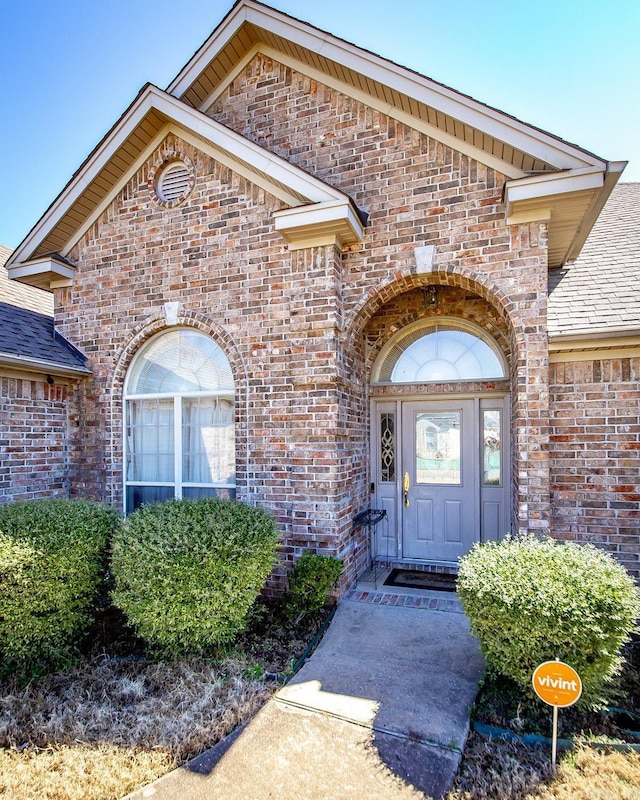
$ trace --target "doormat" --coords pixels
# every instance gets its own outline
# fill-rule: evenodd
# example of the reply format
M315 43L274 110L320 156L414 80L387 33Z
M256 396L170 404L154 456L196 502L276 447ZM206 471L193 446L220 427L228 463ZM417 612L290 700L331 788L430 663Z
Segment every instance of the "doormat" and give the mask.
M456 592L456 575L427 572L422 572L398 569L393 569L385 581L383 585L452 592Z

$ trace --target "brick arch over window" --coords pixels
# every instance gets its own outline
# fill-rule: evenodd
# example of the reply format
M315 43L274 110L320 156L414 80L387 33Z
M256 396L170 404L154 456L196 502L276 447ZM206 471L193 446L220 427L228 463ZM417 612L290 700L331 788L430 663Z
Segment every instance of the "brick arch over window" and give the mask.
M221 348L229 362L233 376L235 387L236 469L237 498L249 499L247 452L247 410L248 396L247 373L243 358L232 336L219 324L201 313L183 309L168 323L166 313L159 312L132 330L128 339L121 349L113 374L110 395L110 425L111 503L120 505L122 501L122 470L124 451L122 435L123 427L123 404L125 384L129 369L136 355L149 340L163 333L176 329L188 329L195 330L208 336Z

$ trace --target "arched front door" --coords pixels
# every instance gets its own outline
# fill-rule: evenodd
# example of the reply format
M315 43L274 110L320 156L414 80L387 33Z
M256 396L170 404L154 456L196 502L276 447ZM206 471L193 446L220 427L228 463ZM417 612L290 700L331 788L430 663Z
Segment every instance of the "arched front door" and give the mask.
M509 498L508 395L504 393L428 392L430 383L451 383L451 388L464 391L464 383L504 379L504 364L496 346L470 330L451 325L428 326L423 324L408 329L391 341L378 357L373 377L374 384L388 386L384 397L372 400L372 505L387 510L387 521L378 526L374 547L377 559L445 563L455 563L476 541L499 538L509 531ZM414 395L405 394L410 384L422 390ZM398 397L392 396L397 385Z

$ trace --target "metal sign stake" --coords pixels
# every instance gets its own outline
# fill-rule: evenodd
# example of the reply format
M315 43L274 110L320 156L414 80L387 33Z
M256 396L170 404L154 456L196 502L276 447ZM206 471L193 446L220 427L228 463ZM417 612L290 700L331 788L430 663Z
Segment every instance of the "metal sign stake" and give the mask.
M557 733L558 711L558 706L553 705L553 722L552 745L552 766L554 773L556 769L557 743Z

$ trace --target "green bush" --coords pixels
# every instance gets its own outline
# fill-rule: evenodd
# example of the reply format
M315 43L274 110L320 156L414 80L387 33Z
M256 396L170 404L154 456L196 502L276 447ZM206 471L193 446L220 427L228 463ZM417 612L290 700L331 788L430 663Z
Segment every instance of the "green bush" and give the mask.
M142 507L129 516L114 539L111 564L115 586L113 594L114 603L122 609L137 632L157 654L163 656L198 655L215 645L228 642L245 627L247 614L275 564L278 533L273 521L263 510L229 500L207 498L198 500L176 500Z
M103 580L107 542L119 522L117 512L103 505L81 500L46 499L27 502L0 504L0 650L4 670L26 674L68 663L80 638L85 634L91 620L94 600Z
M289 618L299 620L307 614L319 609L326 603L328 594L336 585L342 570L342 562L337 558L313 553L308 551L296 562L288 577L288 589L284 597L284 608Z
M583 681L583 704L596 703L600 698L602 689L621 666L620 649L633 630L640 611L639 592L629 574L609 555L591 546L526 536L477 545L461 560L458 579L458 593L488 663L497 671L525 687L530 687L534 669L542 662L558 658L575 668Z

